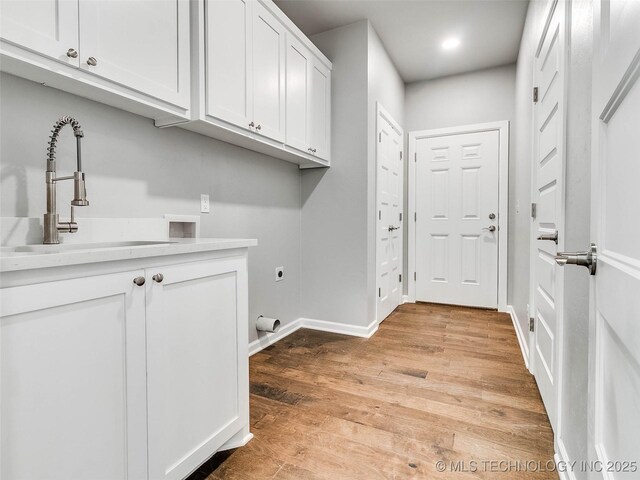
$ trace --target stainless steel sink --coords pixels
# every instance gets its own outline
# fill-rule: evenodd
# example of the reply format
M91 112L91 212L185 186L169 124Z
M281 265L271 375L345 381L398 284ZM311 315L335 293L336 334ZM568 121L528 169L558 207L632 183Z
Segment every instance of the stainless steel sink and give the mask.
M138 247L142 246L165 245L176 243L169 241L117 241L115 242L105 242L78 244L66 244L44 245L44 244L3 247L0 250L0 255L5 256L12 256L40 254L51 254L87 250L94 250L115 248Z

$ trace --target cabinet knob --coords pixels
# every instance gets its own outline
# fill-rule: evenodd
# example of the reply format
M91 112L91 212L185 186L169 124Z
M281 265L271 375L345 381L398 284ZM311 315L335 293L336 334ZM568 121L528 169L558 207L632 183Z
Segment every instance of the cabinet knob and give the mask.
M145 283L145 277L141 276L139 276L135 278L134 277L133 282L138 286L143 286Z
M71 58L76 58L78 57L78 53L75 49L71 48L67 51L66 55Z
M253 121L250 123L249 122L249 127L252 128L256 125L255 124Z
M152 278L155 282L160 283L163 281L163 274L159 273L154 275L153 276Z
M89 57L86 63L90 66L95 66L97 65L97 61L95 57Z
M261 126L259 123L256 127L257 130L261 130Z

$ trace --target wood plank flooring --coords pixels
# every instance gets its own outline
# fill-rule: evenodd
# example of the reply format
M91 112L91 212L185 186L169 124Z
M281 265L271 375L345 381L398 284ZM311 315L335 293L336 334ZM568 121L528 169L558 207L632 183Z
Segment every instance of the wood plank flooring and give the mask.
M246 447L217 454L191 476L189 480L326 479L400 479L411 478L558 479L552 470L553 434L534 380L525 368L510 317L506 314L466 308L425 304L405 304L382 323L377 333L370 340L302 329L252 357L250 361L251 402L251 430L256 436Z

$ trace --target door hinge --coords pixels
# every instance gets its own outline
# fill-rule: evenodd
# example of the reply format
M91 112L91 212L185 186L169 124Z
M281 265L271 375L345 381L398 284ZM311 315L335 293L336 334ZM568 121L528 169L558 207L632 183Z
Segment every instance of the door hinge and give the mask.
M399 274L399 281L401 284L402 280L402 276L403 275Z
M534 87L533 90L533 102L536 103L538 102L538 87Z
M399 213L399 221L402 221L403 214L401 213Z
M414 272L414 281L418 280L417 279L417 274L418 273Z
M381 210L379 210L379 220L381 220Z
M417 162L417 152L415 152L414 155L414 162Z
M378 292L378 296L381 297L381 288L377 289L380 290Z
M417 212L414 212L414 222L417 222Z
M531 218L534 219L536 218L537 214L537 204L535 203L531 203Z
M381 142L381 133L379 133L379 142Z
M404 152L400 151L400 160L404 159L403 158L403 153Z
M535 322L533 317L530 317L529 320L529 330L530 332L534 332L535 326Z

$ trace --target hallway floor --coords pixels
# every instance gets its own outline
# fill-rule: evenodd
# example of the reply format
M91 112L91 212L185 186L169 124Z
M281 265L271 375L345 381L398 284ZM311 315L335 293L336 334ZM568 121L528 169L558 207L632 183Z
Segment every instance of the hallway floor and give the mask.
M218 453L191 476L189 480L240 479L396 479L415 478L558 479L557 473L548 470L553 464L553 435L533 377L526 370L510 318L507 314L466 308L423 304L401 305L382 325L370 340L302 329L252 357L250 361L251 402L251 430L255 437L247 446L234 451Z

